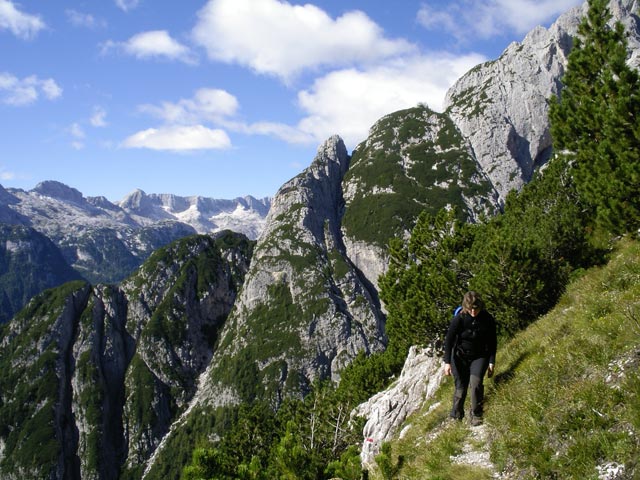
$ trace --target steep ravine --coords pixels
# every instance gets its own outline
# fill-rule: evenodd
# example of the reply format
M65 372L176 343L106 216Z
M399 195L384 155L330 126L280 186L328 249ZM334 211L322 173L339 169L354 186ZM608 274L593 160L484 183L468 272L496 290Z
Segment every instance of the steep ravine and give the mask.
M154 253L141 269L122 285L91 285L81 282L69 283L35 297L23 311L1 329L0 366L5 373L0 380L0 477L8 479L39 478L92 479L139 478L146 461L166 434L175 416L180 414L196 390L197 379L211 359L217 334L232 306L249 264L253 244L241 235L227 233L216 236L195 236L184 239Z

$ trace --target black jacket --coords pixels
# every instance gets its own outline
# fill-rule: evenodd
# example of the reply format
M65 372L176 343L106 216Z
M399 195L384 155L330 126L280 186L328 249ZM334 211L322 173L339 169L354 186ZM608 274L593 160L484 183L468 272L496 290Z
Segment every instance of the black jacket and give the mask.
M497 345L496 323L492 315L483 309L474 319L469 313L461 312L452 319L447 333L445 339L445 352L444 359L446 363L451 363L452 355L455 351L459 354L471 359L483 357L488 357L490 363L495 364L495 360Z

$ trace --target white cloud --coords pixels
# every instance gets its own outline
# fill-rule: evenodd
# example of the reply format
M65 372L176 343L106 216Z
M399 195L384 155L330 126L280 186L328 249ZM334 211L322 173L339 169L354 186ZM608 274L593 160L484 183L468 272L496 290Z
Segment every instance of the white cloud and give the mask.
M106 52L112 49L120 49L126 53L140 59L159 58L163 57L172 60L177 60L189 64L193 64L197 63L197 59L190 49L173 38L164 30L157 30L139 33L133 36L125 42L106 41L102 46L102 51Z
M78 150L82 150L84 147L84 140L86 136L85 132L81 125L77 123L74 123L67 128L67 132L69 133L72 138L71 145L73 149Z
M412 51L416 48L405 40L390 40L384 37L382 29L361 11L352 11L334 19L312 4L295 5L279 0L210 0L199 13L199 20L192 32L194 41L205 48L210 59L249 67L259 73L272 75L288 80L304 70L320 67L343 67L354 63L365 64Z
M275 122L258 122L251 124L245 124L229 125L229 128L251 135L264 135L278 138L292 144L310 144L318 142L318 137L312 133L302 131L298 126L292 126Z
M213 129L203 126L203 122L218 124L233 123L229 120L236 112L238 108L238 101L234 96L223 90L208 88L203 88L196 91L192 98L182 99L177 102L163 102L159 105L144 104L138 107L138 109L164 121L165 125L158 128L151 128L137 133L129 137L123 142L123 146L130 148L147 148L157 150L184 151L208 149L225 149L231 147L231 141L226 132L220 129Z
M94 107L92 115L90 119L90 124L95 127L104 127L108 125L106 121L106 116L107 114L103 107L97 106Z
M201 125L194 125L192 126L170 126L158 128L152 128L138 132L128 138L123 142L122 146L126 148L145 148L155 150L177 151L175 152L186 151L220 149L226 149L231 147L231 142L227 134L223 130L215 129L210 129Z
M53 79L38 80L37 77L30 77L39 86L46 97L51 100L57 98L62 95L62 90Z
M68 129L68 130L72 137L76 138L77 139L84 139L86 135L83 129L80 124L77 123L73 123Z
M0 180L5 181L12 180L16 178L16 174L10 171L5 170L3 167L0 167Z
M549 23L572 7L583 4L583 0L467 0L460 2L452 2L442 9L436 9L427 5L423 5L418 14L418 22L426 28L433 30L446 31L460 40L470 41L473 37L489 38L503 35L507 32L511 32L524 35L538 25Z
M475 54L457 57L443 53L431 56L419 56L391 62L384 66L373 67L367 70L346 69L332 72L316 80L311 88L298 93L298 103L305 113L304 117L295 127L271 123L259 123L247 126L247 132L272 135L292 143L320 142L334 134L339 134L351 149L365 139L371 126L383 116L401 109L413 107L421 103L429 105L433 110L440 111L447 90L456 80L474 66L487 59Z
M93 15L84 13L71 9L67 9L65 12L70 23L77 27L82 27L92 29L98 28L102 28L106 27L106 22L103 20L96 19Z
M116 5L121 9L126 12L133 9L137 7L139 3L139 0L115 0Z
M238 102L235 96L223 90L208 88L203 88L196 91L193 97L188 99L181 99L177 103L169 102L163 102L160 106L152 105L143 105L138 108L142 111L148 113L170 124L181 124L198 123L205 121L220 122L223 118L231 116L235 114L238 108Z
M437 29L447 31L455 31L458 26L456 20L457 16L450 11L444 11L438 10L426 4L423 4L420 9L417 15L418 23L428 29Z
M24 13L17 9L13 2L6 0L0 0L0 30L6 29L10 31L19 38L28 39L34 38L40 30L46 28L46 26L39 16Z
M53 79L40 79L35 75L20 79L11 74L4 72L0 72L0 102L15 106L22 106L31 104L38 100L41 95L50 100L56 99L62 95L62 90Z

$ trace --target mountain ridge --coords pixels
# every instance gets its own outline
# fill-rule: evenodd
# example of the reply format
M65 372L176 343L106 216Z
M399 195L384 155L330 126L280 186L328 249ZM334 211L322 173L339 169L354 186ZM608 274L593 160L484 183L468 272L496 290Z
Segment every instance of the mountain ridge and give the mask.
M270 198L257 199L250 196L242 197L232 200L221 200L203 197L184 197L168 194L147 194L140 190L136 190L119 202L113 203L103 197L84 197L79 190L56 181L42 181L30 191L0 187L0 221L6 224L27 226L49 238L58 248L68 264L82 276L93 283L121 281L138 267L156 249L180 238L198 233L214 234L226 230L230 230L245 234L252 239L257 238L263 226L271 202Z
M546 118L517 117L500 123L500 143L486 143L487 132L470 139L464 129L493 127L495 111L512 114L515 91L494 98L487 95L489 85L499 88L490 63L473 70L457 85L449 113L436 114L423 105L388 115L375 125L370 137L350 155L337 135L321 145L311 166L282 186L273 200L255 247L227 248L228 255L200 256L194 243L212 241L209 236L184 239L150 257L133 276L118 286L92 286L95 300L71 324L81 333L76 351L64 350L66 359L78 359L74 373L80 380L71 400L76 402L83 447L64 455L52 455L51 464L85 469L88 476L106 474L94 460L100 457L100 441L110 441L96 422L86 420L97 413L94 402L104 405L107 389L91 390L104 365L95 359L112 353L115 343L124 354L113 360L126 400L118 427L127 432L127 451L114 454L121 467L121 478L176 478L198 442L223 434L233 417L233 408L256 399L269 401L277 407L286 397L303 398L315 380L339 381L341 370L361 352L369 354L385 349L385 312L377 297L377 279L389 261L386 250L389 239L408 236L419 212L460 206L463 218L470 221L499 210L503 195L543 163ZM35 319L47 317L51 322L34 322L34 332L48 329L60 319L58 295L70 301L68 289L48 293L52 305L34 303L28 312ZM18 402L3 397L0 406L0 455L16 447L11 413L19 409ZM170 196L157 198L136 190L130 204L160 215L170 204L188 211L192 203ZM42 390L59 384L51 365L58 361L57 352L36 351L47 356L13 360L26 363L42 358ZM93 231L92 245L122 241L122 253L140 237L119 238L116 233ZM213 313L212 285L220 288L225 315ZM477 156L482 147L505 164L483 164ZM68 396L61 400L52 393L52 401L42 404L67 410ZM505 51L502 67L525 49L516 46ZM135 217L116 205L111 214L135 223ZM528 91L526 101L547 103L543 93ZM192 333L205 342L206 348L193 350L189 344ZM525 67L515 71L521 82L531 71L528 56ZM143 340L129 359L129 339ZM19 197L1 188L0 197L10 196L6 209ZM107 324L111 337L92 338L92 331L104 331ZM17 339L18 333L1 338L3 348ZM531 133L533 150L519 148ZM226 272L217 283L209 271ZM106 199L96 196L91 205L106 205ZM74 440L67 431L51 438ZM58 430L72 415L58 417ZM74 191L63 191L59 194L78 199ZM10 332L16 323L10 323L2 332ZM500 105L493 110L488 107L489 101ZM25 421L26 433L35 426ZM201 320L206 320L211 328L202 328ZM538 31L531 39L544 37ZM233 275L234 265L242 271Z
M58 478L118 478L125 472L135 472L158 445L176 415L182 411L197 389L197 377L209 362L218 332L230 310L249 263L253 243L242 235L225 232L214 238L209 235L197 235L179 240L156 251L140 269L119 286L101 284L93 286L83 281L70 282L37 295L10 323L0 326L0 362L5 372L0 378L0 462L3 479L24 478L25 468L31 478L54 476ZM21 434L23 428L43 434Z

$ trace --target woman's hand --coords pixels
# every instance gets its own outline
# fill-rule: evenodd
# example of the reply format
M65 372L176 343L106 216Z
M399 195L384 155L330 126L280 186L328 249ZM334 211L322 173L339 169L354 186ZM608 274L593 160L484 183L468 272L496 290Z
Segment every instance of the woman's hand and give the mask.
M449 363L445 363L444 368L444 375L447 376L451 376L451 366Z

